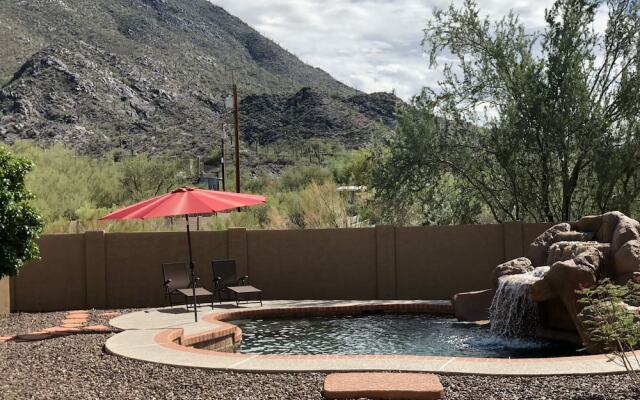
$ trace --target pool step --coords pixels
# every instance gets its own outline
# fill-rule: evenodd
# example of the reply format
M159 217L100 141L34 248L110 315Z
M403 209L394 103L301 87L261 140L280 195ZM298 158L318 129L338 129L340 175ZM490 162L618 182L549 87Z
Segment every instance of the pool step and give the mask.
M444 389L436 375L416 373L333 373L325 377L323 395L329 399L365 398L374 399L435 400L441 399L444 395Z

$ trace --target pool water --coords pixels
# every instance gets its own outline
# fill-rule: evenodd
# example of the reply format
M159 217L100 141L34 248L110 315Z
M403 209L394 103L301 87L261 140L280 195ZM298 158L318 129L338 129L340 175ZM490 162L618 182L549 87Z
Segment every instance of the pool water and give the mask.
M259 354L339 354L356 355L379 354L484 357L499 358L538 358L576 355L577 347L570 344L533 338L508 338L492 336L488 328L472 324L459 322L455 319L423 314L376 314L370 315L309 317L301 318L273 318L238 320L232 322L243 330L242 341L237 350L242 353Z

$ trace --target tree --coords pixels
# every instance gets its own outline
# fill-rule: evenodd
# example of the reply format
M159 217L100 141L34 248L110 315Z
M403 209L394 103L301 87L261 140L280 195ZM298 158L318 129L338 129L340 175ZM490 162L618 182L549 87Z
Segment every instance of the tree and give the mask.
M142 155L129 158L123 161L122 169L121 184L127 201L140 201L147 198L165 193L177 187L187 184L190 178L184 173L180 173L180 164L177 160L173 160L162 158L152 158Z
M31 193L25 188L25 178L32 166L28 160L16 156L0 145L0 279L4 276L15 276L23 264L38 257L38 249L36 241L42 228L42 222L40 216L29 203L32 198Z
M436 10L425 31L424 45L429 50L431 65L435 66L441 54L450 53L457 61L444 65L444 77L437 89L426 89L413 101L411 115L425 115L420 119L426 124L438 124L436 133L412 123L400 124L397 138L389 144L393 150L382 167L393 169L398 165L394 181L379 184L389 186L380 192L387 193L404 182L412 182L411 193L423 193L444 176L450 176L454 191L476 199L488 210L496 221L513 220L551 221L572 219L586 213L615 209L630 213L640 192L640 60L638 53L640 38L640 1L633 0L559 0L545 13L546 29L541 33L529 33L512 12L495 22L480 17L477 5L471 0L467 0L462 8L451 6L446 10ZM592 28L596 12L605 7L608 11L607 28L603 33ZM410 158L421 163L410 168L397 161ZM415 142L410 146L402 146L410 137ZM416 176L427 172L433 176L428 178ZM429 155L411 155L419 150ZM415 135L417 129L429 134Z

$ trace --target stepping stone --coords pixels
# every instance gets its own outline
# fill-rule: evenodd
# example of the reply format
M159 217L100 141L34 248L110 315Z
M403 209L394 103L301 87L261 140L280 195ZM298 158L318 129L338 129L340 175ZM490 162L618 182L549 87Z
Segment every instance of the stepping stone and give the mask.
M19 341L37 341L42 340L49 339L53 337L53 334L51 333L46 332L42 331L37 331L39 332L33 332L25 334L21 334L16 336L15 339Z
M83 328L82 327L82 332L89 333L95 333L112 332L112 328L102 325L96 325L92 326L87 326Z
M323 395L329 399L365 398L376 399L433 400L441 399L444 395L444 389L436 375L415 373L334 373L327 376L324 382Z
M112 311L108 311L100 313L99 312L98 316L107 317L114 317L122 315L120 312Z
M88 321L87 319L81 319L67 318L60 323L65 324L65 323L70 324L80 324L84 323Z
M67 314L88 314L88 311L86 310L71 310L73 311L68 311Z
M13 338L14 340L14 336L0 336L0 343L4 343L12 340Z
M87 313L69 313L66 315L66 319L73 319L82 320L86 320L88 319L90 315Z
M60 326L63 328L67 329L71 328L75 329L80 328L83 326L83 323L64 323Z
M81 330L77 327L72 327L61 326L57 327L53 327L44 329L43 332L45 332L53 334L57 336L63 336L77 333Z

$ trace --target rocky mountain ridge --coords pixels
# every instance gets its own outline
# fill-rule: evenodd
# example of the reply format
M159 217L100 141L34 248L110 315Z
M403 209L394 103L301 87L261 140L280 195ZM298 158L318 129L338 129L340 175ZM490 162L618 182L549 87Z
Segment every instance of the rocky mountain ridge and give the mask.
M224 99L230 92L232 74L237 78L240 96L242 139L248 143L268 144L279 140L316 139L337 141L348 147L361 147L375 131L390 132L395 123L395 109L399 99L389 94L363 94L342 84L323 71L306 64L232 15L204 0L100 0L89 2L78 0L4 0L0 12L0 141L9 142L25 137L47 144L61 142L90 154L101 154L114 149L154 154L206 154L218 141Z

